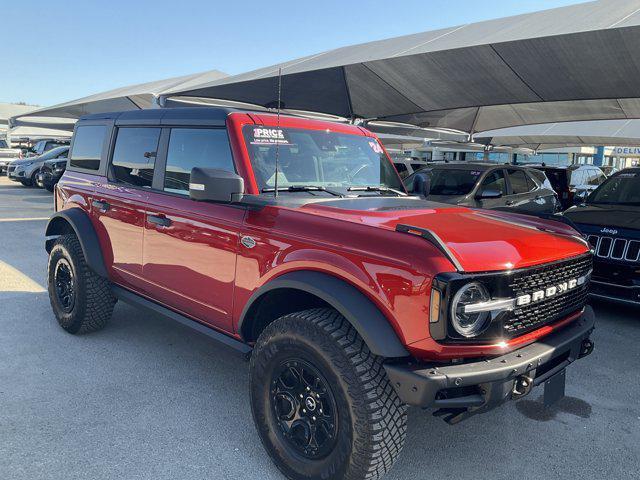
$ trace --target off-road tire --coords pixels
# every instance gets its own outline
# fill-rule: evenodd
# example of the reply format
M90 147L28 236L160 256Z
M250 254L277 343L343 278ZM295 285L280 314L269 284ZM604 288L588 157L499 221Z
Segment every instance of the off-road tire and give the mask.
M380 478L391 468L403 447L406 434L407 406L402 403L389 381L383 366L383 359L372 354L365 343L348 321L334 309L318 308L285 315L267 326L258 339L251 357L250 386L252 412L261 441L277 466L288 478L297 480L324 479L336 479L359 480ZM271 395L275 390L274 372L292 358L299 358L316 368L327 380L334 395L338 414L338 429L334 449L322 459L308 459L289 447L277 419Z
M72 334L80 334L95 331L104 327L111 317L116 300L112 293L109 281L93 272L86 263L80 243L75 235L63 235L56 240L49 255L48 274L48 289L51 306L58 322L63 329ZM73 274L75 295L72 308L65 310L56 292L56 269L59 262L66 262Z

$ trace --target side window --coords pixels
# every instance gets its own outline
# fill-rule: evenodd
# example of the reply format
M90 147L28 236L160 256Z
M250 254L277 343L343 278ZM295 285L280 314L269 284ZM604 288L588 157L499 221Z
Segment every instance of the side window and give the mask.
M69 156L70 160L69 163L70 167L74 167L91 170L98 170L100 166L100 161L106 134L107 134L107 127L103 125L88 125L84 126L79 126L76 130L74 135L73 148Z
M189 194L189 179L192 168L196 167L217 169L235 172L235 170L226 129L197 129L175 128L171 130L167 155L166 170L164 182L164 190L172 193Z
M496 170L487 175L482 184L482 190L494 190L506 195L506 184L505 180L504 171L500 169L501 170Z
M112 160L112 172L117 181L138 187L151 187L153 178L154 167L161 128L142 128L132 127L130 128L119 128L116 139Z
M527 179L528 185L528 191L532 191L541 186L543 182L537 178L536 178L535 174L534 174L530 172L526 172L525 174Z
M585 171L581 169L577 169L571 173L571 177L570 184L572 186L576 186L583 185L585 182Z
M604 175L602 174L600 170L594 168L590 171L589 180L588 184L592 186L598 186L602 183L604 179Z
M529 192L532 188L529 186L525 172L521 170L510 169L508 172L509 179L511 186L512 194L521 194Z
M394 164L398 173L402 179L406 178L409 174L408 169L406 165L402 163L396 163Z

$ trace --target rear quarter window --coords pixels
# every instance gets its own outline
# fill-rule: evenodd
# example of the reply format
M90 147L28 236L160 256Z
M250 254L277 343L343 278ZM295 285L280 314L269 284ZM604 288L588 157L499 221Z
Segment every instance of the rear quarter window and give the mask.
M69 167L79 168L89 170L99 170L102 151L107 131L107 127L103 125L88 125L84 126L79 126L76 130L69 162Z

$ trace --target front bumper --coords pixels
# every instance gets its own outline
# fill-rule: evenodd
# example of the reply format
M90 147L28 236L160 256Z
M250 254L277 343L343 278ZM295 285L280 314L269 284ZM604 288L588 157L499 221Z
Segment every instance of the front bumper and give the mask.
M470 416L488 411L511 399L518 399L521 395L513 392L517 382L524 378L533 379L533 387L544 382L576 360L591 353L593 345L588 339L595 326L595 317L592 308L587 306L580 317L562 330L547 336L537 342L499 357L466 363L441 366L384 364L387 374L401 400L407 404L427 408L437 408L449 423L456 423Z
M592 280L590 286L590 295L597 298L602 298L619 302L640 305L640 286L636 285L633 286L610 283L602 281Z
M10 180L18 182L26 179L25 172L25 170L16 168L17 169L10 170L7 175Z

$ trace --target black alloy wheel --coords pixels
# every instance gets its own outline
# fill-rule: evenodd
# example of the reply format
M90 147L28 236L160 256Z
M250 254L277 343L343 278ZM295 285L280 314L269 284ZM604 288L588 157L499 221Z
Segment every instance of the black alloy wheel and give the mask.
M280 432L285 444L303 457L314 460L326 457L334 448L338 433L338 417L335 397L326 379L315 367L305 360L294 358L284 362L274 371L271 383L271 403Z
M57 299L62 310L66 313L70 313L73 309L75 304L76 292L75 278L73 272L73 270L67 259L61 258L56 265L54 275L54 283Z

